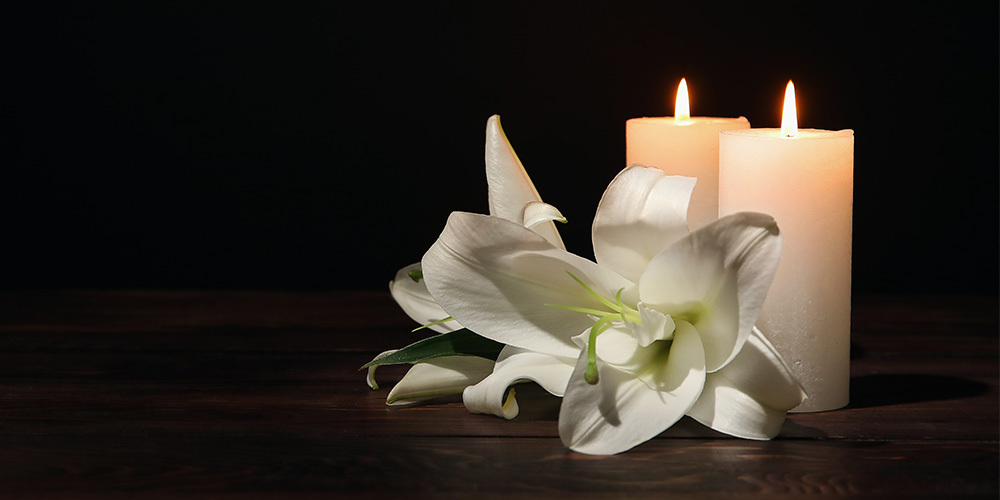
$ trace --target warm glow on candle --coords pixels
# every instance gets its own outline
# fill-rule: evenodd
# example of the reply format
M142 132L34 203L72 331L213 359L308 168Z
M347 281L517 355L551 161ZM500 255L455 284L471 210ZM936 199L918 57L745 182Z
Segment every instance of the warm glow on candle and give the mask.
M674 117L677 122L691 122L688 90L686 81L683 77L678 87L675 104L675 112Z
M786 88L784 100L780 135L783 137L796 137L798 133L797 117L794 86L791 80L789 81Z

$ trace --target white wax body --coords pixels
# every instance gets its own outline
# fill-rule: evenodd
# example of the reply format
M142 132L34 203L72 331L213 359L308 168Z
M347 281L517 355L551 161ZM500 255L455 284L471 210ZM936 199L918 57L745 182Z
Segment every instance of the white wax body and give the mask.
M745 117L727 118L695 117L685 122L678 122L672 117L646 117L630 119L626 121L626 165L639 164L658 167L669 175L678 175L698 178L688 210L688 226L693 230L718 219L719 134L723 131L737 129L747 129L751 126Z
M802 129L794 139L781 137L778 128L723 132L720 139L720 217L745 210L766 213L775 218L783 239L781 259L757 324L784 357L808 395L808 399L793 411L803 412L832 410L845 406L849 400L850 354L851 268L854 136L852 130L830 131Z

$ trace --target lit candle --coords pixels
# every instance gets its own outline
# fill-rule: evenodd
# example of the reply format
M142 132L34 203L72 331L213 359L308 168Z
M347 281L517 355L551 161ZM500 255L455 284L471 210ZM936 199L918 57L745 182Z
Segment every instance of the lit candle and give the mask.
M783 237L782 255L757 324L784 357L807 392L809 398L793 411L823 411L844 407L849 401L851 262L854 137L852 130L829 131L797 128L793 84L788 82L781 129L756 129L722 132L720 142L720 215L744 211L762 212L774 216Z
M692 230L718 219L719 135L721 131L750 128L750 124L745 117L730 118L691 117L686 79L682 79L679 86L675 106L675 115L671 117L649 117L628 119L626 123L626 165L639 164L658 167L671 175L679 175L697 178L688 211L688 224Z

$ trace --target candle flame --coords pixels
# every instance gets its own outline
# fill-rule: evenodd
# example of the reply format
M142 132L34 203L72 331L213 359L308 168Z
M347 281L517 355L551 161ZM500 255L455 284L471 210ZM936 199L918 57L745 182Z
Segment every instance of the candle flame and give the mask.
M675 104L675 112L674 117L676 122L690 122L690 109L688 91L686 81L683 77L679 84Z
M785 93L780 134L783 137L796 137L798 132L797 117L794 86L791 80L787 84Z

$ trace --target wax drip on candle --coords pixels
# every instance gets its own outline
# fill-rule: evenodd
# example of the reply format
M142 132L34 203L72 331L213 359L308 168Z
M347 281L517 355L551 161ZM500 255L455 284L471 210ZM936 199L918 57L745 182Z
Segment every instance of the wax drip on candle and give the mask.
M674 116L675 120L678 124L691 124L690 109L688 91L686 81L683 77L679 84L675 104L675 112Z
M780 135L783 137L796 137L798 132L794 85L791 80L787 84L785 93L781 126Z

